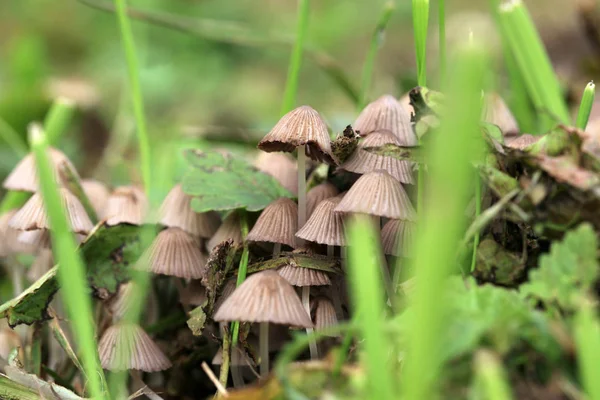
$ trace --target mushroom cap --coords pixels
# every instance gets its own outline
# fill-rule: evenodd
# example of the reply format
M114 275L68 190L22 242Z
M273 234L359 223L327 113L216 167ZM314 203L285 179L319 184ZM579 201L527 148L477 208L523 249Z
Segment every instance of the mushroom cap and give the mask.
M510 136L506 138L506 146L513 149L524 150L531 145L534 144L540 140L542 136L535 136L528 134L524 134L517 136Z
M415 112L414 108L411 103L410 96L410 92L408 92L398 99L399 102L409 115L409 116Z
M276 272L292 285L300 287L309 286L318 286L331 285L331 281L327 273L319 270L308 268L293 266L289 264L278 269Z
M40 278L51 269L54 265L52 250L48 249L42 249L37 256L31 265L27 272L27 277L29 281L34 282Z
M390 218L407 220L412 221L416 220L416 213L408 197L401 184L385 171L379 170L362 175L349 190L335 209L334 212L355 213L361 213Z
M99 218L103 218L105 209L110 195L110 192L107 186L103 183L97 180L89 179L85 179L81 181L81 185L92 206L97 214Z
M248 234L247 239L251 241L258 241L284 244L294 248L296 244L295 234L298 227L298 208L296 203L288 198L280 198L267 206L262 212L251 231Z
M199 241L188 233L179 228L167 228L159 233L148 250L149 253L148 262L150 270L156 274L160 274L188 279L198 279L203 277L206 271L207 256L202 253Z
M301 229L295 235L301 239L331 246L341 246L345 245L344 228L344 214L333 212L342 199L337 197L333 197L324 200L319 203L309 219Z
M417 146L417 139L411 125L411 119L410 115L399 102L392 95L384 95L376 100L368 104L359 115L353 126L355 131L359 131L361 136L366 136L373 132L384 130L391 131L397 138L402 146Z
M99 354L102 367L107 370L118 371L131 369L149 372L154 372L164 370L171 367L171 363L165 355L156 344L140 326L128 323L117 323L106 330L99 343Z
M414 222L390 219L384 226L381 231L381 236L382 246L385 254L406 257L410 257L412 253L416 226Z
M20 231L9 226L9 222L18 210L14 209L8 211L0 216L0 258L19 253L34 253L36 249L35 247L27 245L19 241L18 238Z
M214 235L218 228L220 223L220 217L216 212L196 213L191 207L192 196L187 195L183 192L181 184L177 184L170 191L163 202L160 209L160 223L165 226L170 227L177 227L195 236L205 238L209 238Z
M317 297L311 302L313 303L314 315L315 331L324 330L330 327L336 326L338 323L335 307L330 300L324 297Z
M206 246L209 253L217 245L222 242L229 239L233 240L234 245L242 243L241 226L239 216L237 212L231 212L224 220L212 237L207 243Z
M520 131L517 121L502 97L498 93L492 92L486 94L484 104L484 120L489 123L497 125L500 128L504 135L517 135Z
M306 145L306 155L317 161L322 161L331 164L335 164L335 159L332 153L331 142L327 126L318 112L309 106L303 105L285 114L264 138L258 143L258 148L266 152L275 152L279 151L288 152L292 152L299 146Z
M287 281L276 272L271 270L266 270L249 276L223 303L216 312L214 319L220 322L234 321L251 322L263 322L308 328L313 326L311 320L294 289Z
M33 193L33 195L17 213L10 219L9 224L12 228L27 231L41 229L50 229L50 226L47 214L45 210L44 203L41 193ZM71 230L76 233L87 234L93 229L93 225L84 208L76 196L64 188L60 188L59 192Z
M117 292L115 296L108 301L107 306L110 311L117 320L122 319L131 307L132 303L131 298L131 294L136 288L136 282L132 280L120 284Z
M36 230L26 231L21 231L18 235L18 241L26 245L32 246L37 249L51 249L52 245L50 230L46 229L40 229Z
M3 182L4 189L19 191L36 192L39 190L39 185L35 157L33 153L29 153L20 161ZM52 147L48 147L48 152L53 174L55 178L60 184L64 183L59 174L59 168L64 161L72 170L74 175L78 177L77 171L69 159L60 151Z
M371 147L379 147L388 144L402 145L392 132L388 131L377 131L371 133L359 143L358 148L340 167L345 170L356 173L362 174L377 170L385 170L397 180L406 184L414 184L413 169L413 164L409 161L398 160L392 157L381 156L364 150L364 148Z
M310 217L319 203L325 199L330 198L336 196L339 192L337 188L332 184L328 182L325 182L315 186L308 191L306 195L306 202L307 218L311 218Z
M257 169L275 178L282 186L293 194L297 196L297 164L295 160L287 154L279 153L274 153L260 152L254 164Z
M123 186L115 188L109 197L105 208L104 217L108 226L116 225L122 223L127 223L135 225L141 225L146 215L148 207L148 203L145 194L139 189L133 186Z

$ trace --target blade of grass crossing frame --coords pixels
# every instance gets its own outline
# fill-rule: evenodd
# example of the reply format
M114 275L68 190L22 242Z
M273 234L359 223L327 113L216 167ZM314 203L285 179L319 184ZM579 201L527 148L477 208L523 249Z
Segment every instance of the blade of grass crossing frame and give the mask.
M19 157L24 157L28 152L28 146L18 132L16 132L12 126L2 118L0 116L0 138L4 140L14 153Z
M53 253L59 265L58 272L58 278L61 285L66 310L81 352L83 364L88 378L90 394L97 399L106 399L104 375L98 358L91 303L83 264L77 249L76 242L68 224L57 184L54 178L47 152L48 146L45 135L40 126L32 125L30 132L30 144L35 156L41 191L50 222L53 248Z
M595 85L593 82L589 82L584 90L580 104L576 123L576 127L582 130L586 129L589 119L593 105L595 96Z
M506 374L502 366L501 362L495 354L487 350L479 350L475 355L475 362L476 384L478 385L479 395L483 398L490 400L509 400L513 399L507 379Z
M296 40L292 52L288 69L286 84L282 106L281 115L286 113L293 109L295 105L299 81L299 75L301 67L304 45L308 24L309 9L310 1L308 0L298 0L298 17L296 31Z
M348 269L351 288L351 295L358 326L362 335L364 347L363 351L369 385L370 398L382 400L391 400L395 398L394 381L388 361L388 351L392 347L389 339L384 332L384 303L385 295L379 263L381 250L378 240L379 236L371 220L363 216L359 215L350 221L348 229Z
M413 25L417 68L418 76L418 85L423 87L427 85L426 78L426 48L429 14L429 0L413 0L412 3Z
M402 380L405 399L419 400L437 397L436 383L441 370L440 349L445 315L444 302L440 300L446 277L452 272L456 272L456 249L466 225L464 211L471 195L473 170L470 162L484 150L478 126L481 113L481 93L487 67L487 55L483 47L475 40L457 49L449 65L453 79L448 82L448 97L453 99L451 108L442 121L439 131L434 133L428 150L428 187L430 191L420 215L415 252L421 256L414 260L412 270L416 271L415 286L411 301L414 306L414 315L418 315L418 321L411 325L408 335L408 346ZM445 226L442 231L438 226Z
M446 38L445 7L445 0L438 0L438 18L439 52L439 69L440 83L442 86L445 81L446 73Z
M583 384L583 387L590 400L600 400L600 382L597 371L597 363L600 358L600 325L596 316L596 311L590 301L584 300L575 319L574 335L577 352L577 361L580 378Z
M362 110L367 103L368 94L371 84L376 56L379 48L380 48L386 28L395 8L395 5L393 1L387 1L385 4L381 12L375 29L373 33L368 51L363 68L361 83L360 100L358 106L358 111Z

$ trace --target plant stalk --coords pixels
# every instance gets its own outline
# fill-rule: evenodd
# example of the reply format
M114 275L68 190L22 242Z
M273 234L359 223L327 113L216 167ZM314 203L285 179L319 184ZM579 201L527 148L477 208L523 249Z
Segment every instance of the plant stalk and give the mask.
M482 202L481 195L482 197L481 190L481 179L478 172L476 172L475 185L475 213L474 220L480 216L481 212L481 200ZM472 257L471 261L470 272L473 272L476 266L477 256L477 252L480 240L480 234L479 229L474 236L473 245Z
M578 129L585 130L587 126L593 105L595 96L595 85L592 80L592 82L588 83L583 93L576 122L576 126Z
M314 337L314 328L306 328L306 332L310 339L309 344L311 359L315 360L319 358L317 345L316 340ZM310 304L310 286L304 286L300 289L302 290L301 296L302 304L308 315L311 319Z
M259 337L260 357L260 372L261 378L265 378L268 374L269 370L269 326L268 322L261 322L260 325Z
M236 283L236 287L238 287L243 283L246 278L249 255L249 247L246 238L248 234L248 227L247 214L245 210L238 210L240 217L241 230L243 245L243 250L239 265L237 279ZM238 342L239 334L239 321L232 322L232 345L233 347L237 346Z
M306 222L306 171L306 165L305 144L297 148L298 153L297 157L298 189L298 229L302 228ZM299 247L303 245L304 241L297 238L297 246Z

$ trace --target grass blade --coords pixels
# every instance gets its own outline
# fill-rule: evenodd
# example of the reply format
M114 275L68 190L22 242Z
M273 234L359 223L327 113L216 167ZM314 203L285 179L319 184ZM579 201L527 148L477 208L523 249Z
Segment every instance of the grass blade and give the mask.
M413 301L415 309L414 313L419 316L418 323L413 324L409 332L407 358L402 382L406 400L436 399L436 382L441 369L438 349L441 344L440 332L443 332L444 304L438 298L443 291L445 279L453 270L457 247L466 225L464 211L467 206L472 183L473 170L470 164L474 155L481 154L483 146L478 126L481 113L481 94L487 66L487 55L483 47L475 41L466 46L458 49L451 63L453 67L448 93L454 107L447 112L447 118L443 119L440 129L431 140L428 156L429 161L428 182L429 192L421 212L416 240L415 254L421 254L414 261L413 269L416 273ZM443 231L438 228L444 226Z
M3 118L0 118L0 137L11 149L16 155L20 157L24 157L28 152L28 146L19 134L19 133L14 130L12 126L6 122Z
M384 332L384 302L385 294L379 264L382 252L378 240L379 235L370 219L358 215L355 219L351 220L348 229L348 240L350 244L348 250L348 259L349 279L351 287L351 297L358 326L364 339L365 362L371 398L381 400L391 400L395 398L394 383L390 368L387 362L388 352L392 347Z
M489 351L485 350L479 350L475 355L475 369L477 382L481 391L480 395L485 399L494 400L510 400L513 398L507 380L505 372L500 361L496 355Z
M53 103L44 120L44 129L46 133L47 141L50 145L58 143L59 139L66 131L67 127L71 121L75 112L75 103L69 99L65 98L57 98Z
M576 127L582 130L586 129L588 123L595 97L595 85L593 82L589 82L584 90L580 104L576 123Z
M429 0L413 0L412 3L413 23L415 46L416 59L418 76L418 85L425 87L427 83L426 80L426 48L429 14Z
M446 41L445 4L445 0L438 0L438 21L439 43L439 54L440 82L442 85L445 81L446 73Z
M304 44L308 25L309 7L310 3L309 0L298 0L298 18L296 30L296 38L289 64L283 103L282 104L281 115L285 114L293 109L295 105L299 81L299 75L301 67Z
M65 214L57 185L54 178L47 152L48 146L45 135L39 126L33 125L30 134L30 144L35 156L45 208L48 214L51 227L53 253L59 265L58 272L58 278L62 288L66 309L81 351L83 362L89 382L90 393L95 399L105 399L104 382L104 374L99 362L94 327L92 310L84 267L77 248L73 234L70 230Z
M577 359L580 377L584 388L590 400L600 400L600 383L597 372L597 362L600 358L600 325L596 316L596 312L590 301L584 300L575 319L574 335L577 351Z
M383 41L385 30L395 8L395 3L392 1L388 1L384 6L381 12L375 29L373 33L368 51L363 68L362 74L360 96L360 100L357 109L362 110L367 103L368 94L371 84L375 60L378 51Z

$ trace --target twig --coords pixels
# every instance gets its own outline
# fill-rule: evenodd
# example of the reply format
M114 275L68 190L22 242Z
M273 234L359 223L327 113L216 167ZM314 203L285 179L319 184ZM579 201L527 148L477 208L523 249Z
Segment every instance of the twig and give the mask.
M206 362L203 361L201 365L202 368L207 375L208 377L215 386L220 394L227 398L229 394L227 391L216 377L215 375ZM225 362L225 358L224 357L223 362Z

